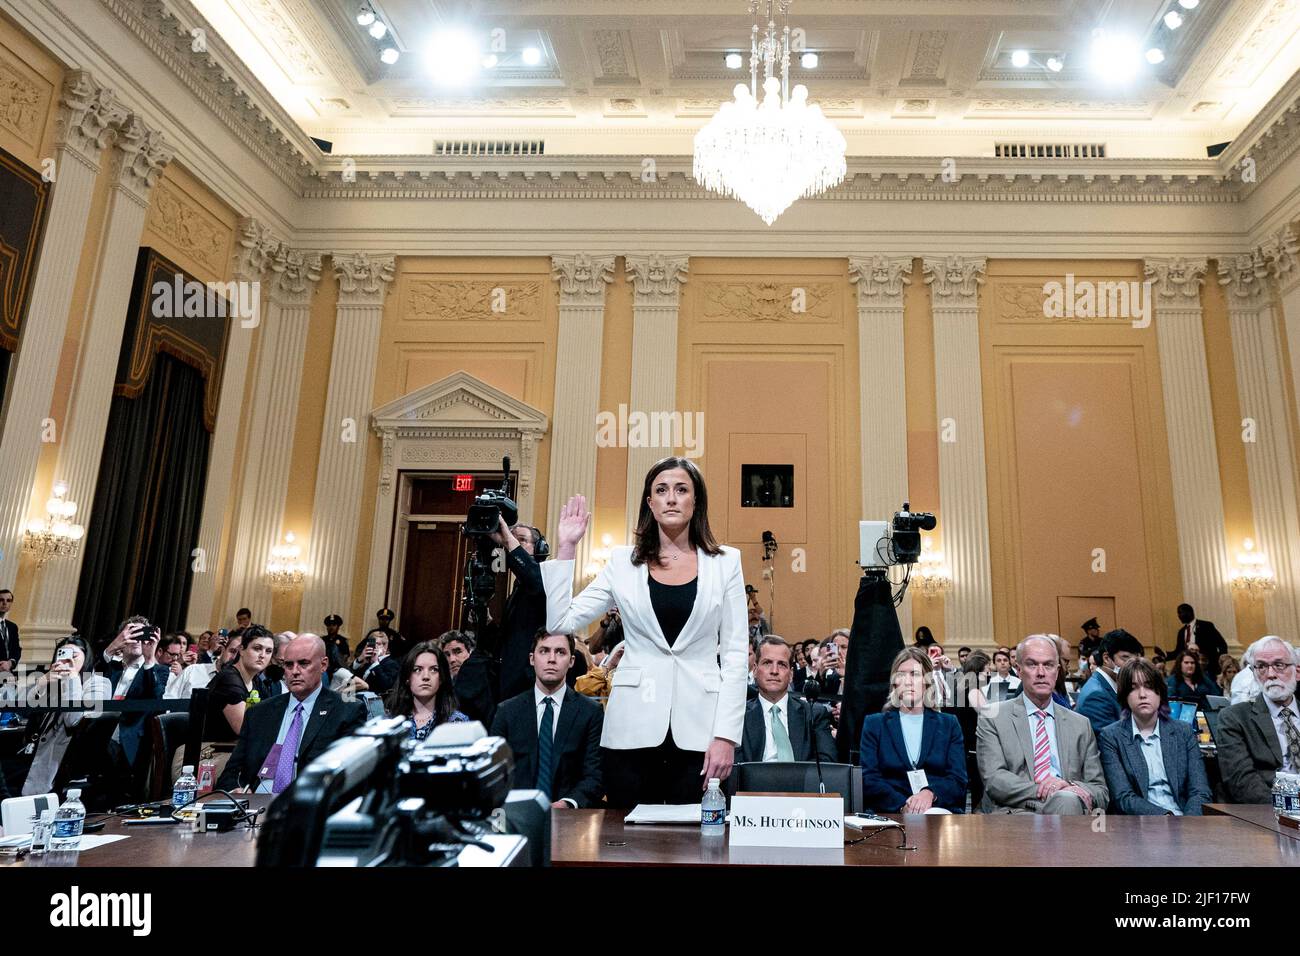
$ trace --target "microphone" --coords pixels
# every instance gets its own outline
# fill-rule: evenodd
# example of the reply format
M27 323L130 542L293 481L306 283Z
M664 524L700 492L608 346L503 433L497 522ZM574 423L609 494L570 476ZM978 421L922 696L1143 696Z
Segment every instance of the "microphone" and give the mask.
M818 681L812 678L807 678L803 686L803 694L808 705L809 711L806 722L806 730L809 747L815 759L821 794L826 792L822 772L819 749L815 745L815 741L812 731L812 725L815 714L816 702L820 694L821 689Z

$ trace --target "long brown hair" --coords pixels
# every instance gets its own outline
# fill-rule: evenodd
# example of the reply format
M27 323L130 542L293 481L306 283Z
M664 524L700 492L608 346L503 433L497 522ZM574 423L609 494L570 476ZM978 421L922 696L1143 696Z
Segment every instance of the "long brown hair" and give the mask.
M634 565L646 564L658 565L660 561L660 538L658 524L648 502L655 479L665 471L679 468L686 471L694 486L694 510L689 526L689 541L691 546L715 556L722 552L712 533L707 517L707 492L702 474L693 462L684 457L667 457L656 463L647 474L642 491L635 535L635 543L632 559Z

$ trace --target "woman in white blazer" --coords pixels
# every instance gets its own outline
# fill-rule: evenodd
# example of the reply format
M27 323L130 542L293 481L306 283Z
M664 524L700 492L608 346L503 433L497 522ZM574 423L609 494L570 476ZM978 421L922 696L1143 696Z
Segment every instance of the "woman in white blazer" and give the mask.
M560 513L555 558L541 565L547 596L547 629L554 633L572 633L617 607L622 619L625 653L613 675L602 735L604 783L610 806L630 807L640 803L689 803L699 801L709 777L727 778L742 734L746 696L747 627L745 593L739 551L717 545L708 524L706 487L698 468L688 459L671 457L654 464L645 480L633 547L616 548L595 580L575 598L572 592L575 553L591 521L584 496L573 496Z

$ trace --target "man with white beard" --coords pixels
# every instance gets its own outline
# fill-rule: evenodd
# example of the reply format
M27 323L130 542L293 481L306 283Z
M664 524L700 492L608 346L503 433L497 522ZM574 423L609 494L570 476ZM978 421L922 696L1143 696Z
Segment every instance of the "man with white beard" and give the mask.
M1233 803L1271 804L1274 778L1277 772L1300 773L1300 710L1295 697L1297 682L1295 651L1290 644L1278 636L1270 635L1261 638L1250 646L1246 657L1263 692L1256 699L1229 707L1221 716L1217 738L1218 759L1224 784Z

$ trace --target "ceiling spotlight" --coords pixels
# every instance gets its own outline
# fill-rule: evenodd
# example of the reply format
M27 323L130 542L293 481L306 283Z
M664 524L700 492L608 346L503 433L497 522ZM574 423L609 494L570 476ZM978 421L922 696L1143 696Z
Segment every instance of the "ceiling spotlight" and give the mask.
M425 52L425 62L435 82L443 85L456 86L465 84L475 76L484 62L477 40L465 31L457 29L446 29L434 34Z
M1132 79L1142 66L1142 51L1139 43L1131 36L1120 34L1110 34L1101 29L1094 31L1090 52L1090 69L1107 82L1122 82Z
M737 70L742 68L743 64L743 55L737 52L731 52L726 54L725 59L725 64L728 69Z
M483 57L482 64L483 68L488 69L495 68L499 62L498 56L494 53L491 53Z
M1061 58L1054 56L1047 58L1046 65L1049 70L1053 72L1060 72L1063 68L1063 62Z
M374 11L368 4L363 4L359 9L356 15L356 22L363 27L368 26L374 22L376 18Z
M804 52L801 57L800 64L803 69L814 69L818 66L819 60L818 54L814 52Z
M382 62L389 65L395 64L401 56L399 52L394 46L388 46L383 49L380 57Z
M368 32L374 39L381 39L387 34L388 29L385 23L381 20L376 19L370 27Z
M1199 4L1199 0L1179 0L1179 5L1188 10L1194 10Z
M1165 55L1161 49L1157 48L1152 48L1147 50L1145 55L1147 62L1153 65L1157 65L1161 63L1165 60Z
M1022 49L1014 50L1011 56L1012 65L1017 68L1021 68L1025 67L1029 64L1030 58L1028 51Z
M541 51L535 47L527 47L522 52L522 58L524 63L531 66L540 63L541 59Z
M1163 18L1166 26L1171 30L1177 30L1183 23L1183 17L1177 11L1171 10Z

